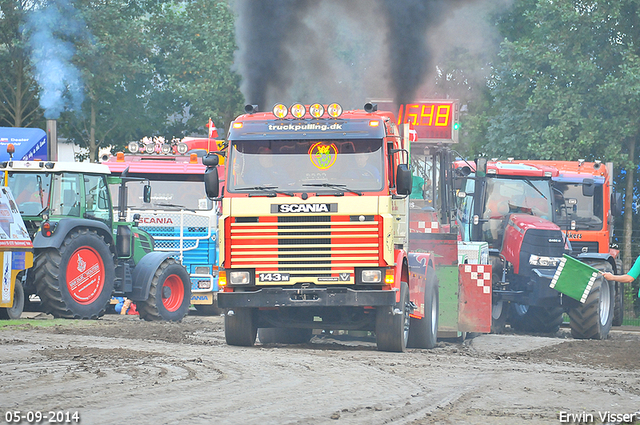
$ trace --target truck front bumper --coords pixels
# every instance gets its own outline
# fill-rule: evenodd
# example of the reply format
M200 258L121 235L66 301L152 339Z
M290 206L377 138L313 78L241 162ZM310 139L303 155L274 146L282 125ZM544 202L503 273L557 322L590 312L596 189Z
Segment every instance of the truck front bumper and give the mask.
M218 292L218 307L223 308L262 308L285 307L354 307L377 306L395 306L396 294L395 290L356 290L348 288L263 288L255 291L239 292Z

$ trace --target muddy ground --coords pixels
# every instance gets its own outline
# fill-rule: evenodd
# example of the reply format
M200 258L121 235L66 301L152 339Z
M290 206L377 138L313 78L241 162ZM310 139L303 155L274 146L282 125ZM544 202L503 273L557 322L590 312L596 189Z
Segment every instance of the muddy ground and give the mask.
M315 336L308 345L259 345L249 348L227 346L224 341L223 318L191 315L179 323L149 323L132 316L108 315L97 321L61 321L42 315L20 325L0 327L0 423L7 418L6 411L78 412L82 424L413 424L542 424L579 423L571 415L582 415L583 423L605 423L623 416L599 417L607 412L618 415L629 414L640 424L640 395L640 333L616 328L607 341L572 340L566 328L553 335L475 335L463 342L440 341L435 349L393 353L377 352L373 339L338 336Z

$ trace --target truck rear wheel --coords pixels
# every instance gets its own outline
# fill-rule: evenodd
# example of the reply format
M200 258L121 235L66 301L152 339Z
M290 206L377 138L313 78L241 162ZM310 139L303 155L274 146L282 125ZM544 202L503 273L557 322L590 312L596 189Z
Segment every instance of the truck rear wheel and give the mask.
M307 343L311 340L312 334L312 329L296 328L258 328L258 338L262 344L272 344L276 343L289 344L300 344Z
M401 352L406 349L408 340L410 325L410 304L408 283L401 281L400 292L400 302L393 306L385 306L377 308L376 317L376 338L378 350L382 351Z
M149 296L147 300L136 303L140 318L149 321L165 320L168 321L179 321L187 315L190 304L191 296L191 285L190 278L185 268L173 258L168 258L162 262L154 274L149 291Z
M410 325L408 347L423 348L431 349L435 347L437 343L438 317L439 313L439 298L438 283L433 267L427 268L427 281L425 289L424 300L425 311L423 319L410 318Z
M14 286L13 303L11 307L4 308L0 308L0 319L16 320L20 318L22 313L24 309L25 301L25 296L24 289L20 280L16 279Z
M105 314L106 306L110 299L114 288L115 268L112 254L105 240L95 232L87 229L69 233L59 249L48 248L37 252L34 264L34 271L37 293L41 300L41 305L44 311L58 318L95 319Z
M238 309L229 310L225 316L225 338L228 345L243 346L253 346L255 343L257 332L256 321L254 315L254 310L250 308L236 308Z
M511 316L511 324L515 329L519 331L539 333L556 333L563 321L563 310L561 306L544 307L523 305L524 304L511 303L512 307Z
M602 276L598 276L585 303L576 308L569 309L571 333L574 338L581 339L606 339L612 326L614 305L615 301L613 295L614 288L612 284L605 280Z

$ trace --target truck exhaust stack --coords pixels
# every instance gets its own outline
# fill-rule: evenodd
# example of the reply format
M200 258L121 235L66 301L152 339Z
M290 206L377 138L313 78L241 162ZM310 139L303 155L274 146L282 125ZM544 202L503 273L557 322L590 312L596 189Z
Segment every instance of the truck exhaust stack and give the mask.
M47 119L46 122L47 144L47 157L49 161L58 161L57 136L57 120L53 119Z

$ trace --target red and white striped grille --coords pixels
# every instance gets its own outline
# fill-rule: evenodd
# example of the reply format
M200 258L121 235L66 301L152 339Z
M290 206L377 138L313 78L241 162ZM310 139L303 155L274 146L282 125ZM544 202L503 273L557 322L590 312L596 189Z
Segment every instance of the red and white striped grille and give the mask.
M378 267L383 265L382 250L383 246L382 218L378 216L304 216L233 217L227 220L226 228L230 243L225 247L227 262L226 267L234 269L255 268L257 277L260 273L288 273L290 277L289 285L301 282L322 283L333 283L326 278L337 278L342 274L341 278L334 283L354 283L354 267ZM349 273L349 280L345 279L345 273Z

